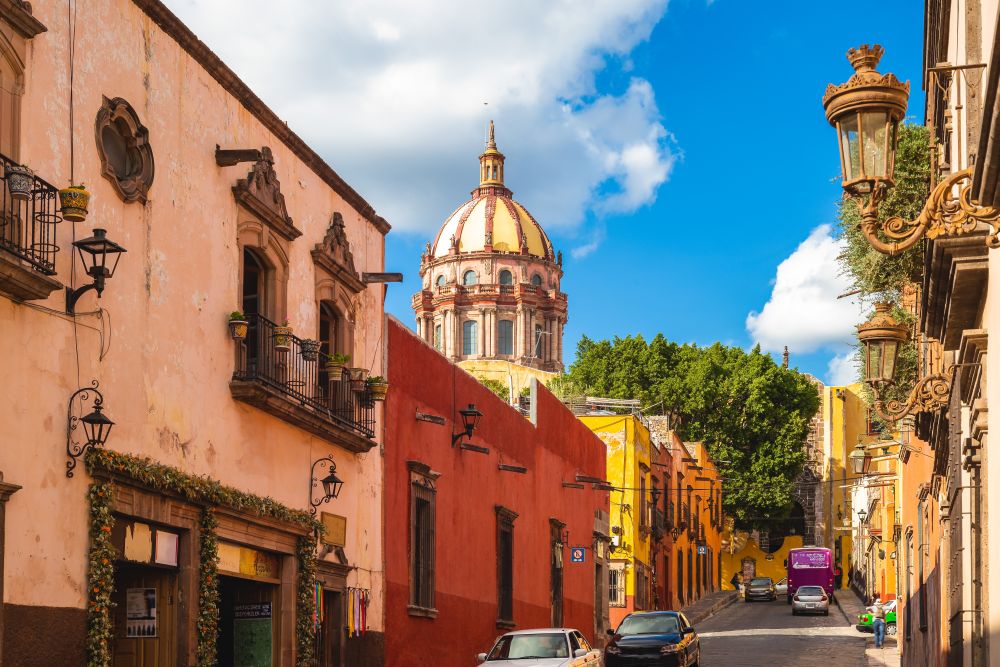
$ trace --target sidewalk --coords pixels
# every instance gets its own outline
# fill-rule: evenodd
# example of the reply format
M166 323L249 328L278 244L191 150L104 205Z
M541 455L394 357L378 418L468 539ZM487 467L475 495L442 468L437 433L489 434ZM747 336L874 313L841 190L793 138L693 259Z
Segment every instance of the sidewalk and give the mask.
M898 667L901 662L896 637L886 636L882 649L874 648L874 638L872 634L858 633L867 635L867 643L865 655L866 659L864 664L868 667ZM837 591L836 599L837 605L844 617L846 623L852 627L857 623L857 615L864 612L865 606L852 589Z
M730 605L738 599L738 592L729 590L727 591L720 591L709 594L691 605L685 607L681 610L693 626L697 626L701 622L707 619L722 609Z

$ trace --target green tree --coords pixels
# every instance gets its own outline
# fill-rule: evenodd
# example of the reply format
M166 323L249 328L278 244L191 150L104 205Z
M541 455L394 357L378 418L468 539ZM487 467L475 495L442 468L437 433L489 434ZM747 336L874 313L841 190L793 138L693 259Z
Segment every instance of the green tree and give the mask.
M767 526L767 518L787 516L792 504L792 483L804 464L803 444L809 432L809 423L819 407L818 391L807 376L777 364L757 347L750 352L718 344L707 347L674 344L658 334L648 345L640 335L597 342L585 337L578 347L577 356L566 376L557 383L560 389L615 398L639 398L649 413L669 414L677 418L677 431L682 440L704 440L715 460L724 461L724 509L744 527Z
M483 376L475 375L476 379L482 384L506 402L510 403L510 394L508 384L491 378L487 378Z

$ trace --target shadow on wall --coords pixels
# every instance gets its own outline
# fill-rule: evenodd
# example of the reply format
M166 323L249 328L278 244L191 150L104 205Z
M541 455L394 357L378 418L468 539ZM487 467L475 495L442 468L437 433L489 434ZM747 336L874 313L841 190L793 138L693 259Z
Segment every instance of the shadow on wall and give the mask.
M799 535L790 535L785 537L780 548L771 554L765 553L753 539L748 538L743 548L732 555L726 552L722 554L722 583L723 590L734 590L732 580L734 573L740 572L746 575L753 576L769 577L776 582L786 577L786 562L790 549L803 547L803 537Z

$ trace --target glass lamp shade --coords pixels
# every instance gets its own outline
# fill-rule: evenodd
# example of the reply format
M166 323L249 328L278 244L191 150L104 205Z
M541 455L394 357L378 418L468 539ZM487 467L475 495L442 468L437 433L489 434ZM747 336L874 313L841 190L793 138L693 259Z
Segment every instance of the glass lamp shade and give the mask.
M99 402L95 401L94 411L80 418L89 444L96 446L103 446L106 441L114 422L102 413L102 408Z
M863 509L862 509L858 511L858 512L859 521L864 524L867 517L867 512Z
M79 255L88 275L95 277L102 276L106 278L112 277L122 253L126 252L125 248L107 238L105 229L95 228L93 236L74 242L73 245L78 249ZM109 269L108 262L109 256L114 258Z
M862 445L857 445L848 457L850 460L852 471L855 475L864 475L870 462L870 458Z
M900 344L906 341L907 335L906 327L898 322L891 314L891 304L879 303L872 318L858 327L858 336L864 347L865 381L872 386L893 383Z
M476 407L474 404L469 404L467 409L461 410L459 411L463 421L463 425L467 434L471 436L483 415Z
M343 481L336 476L335 471L331 469L328 475L321 480L326 498L336 498L338 497L343 485Z

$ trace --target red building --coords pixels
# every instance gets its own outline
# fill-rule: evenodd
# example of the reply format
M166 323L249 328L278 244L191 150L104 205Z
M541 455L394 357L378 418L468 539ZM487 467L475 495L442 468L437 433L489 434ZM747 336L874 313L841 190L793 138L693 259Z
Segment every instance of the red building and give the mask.
M388 321L389 393L385 411L384 498L386 664L396 667L431 664L447 667L473 664L475 653L488 650L496 637L511 628L562 626L577 628L592 641L603 628L607 593L605 560L609 495L586 480L605 479L605 445L544 387L532 381L531 414L525 417L392 318ZM472 403L483 414L473 435L453 445L453 436L464 429L460 412ZM576 562L580 547L584 562Z

